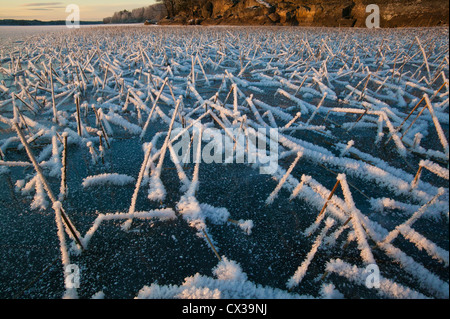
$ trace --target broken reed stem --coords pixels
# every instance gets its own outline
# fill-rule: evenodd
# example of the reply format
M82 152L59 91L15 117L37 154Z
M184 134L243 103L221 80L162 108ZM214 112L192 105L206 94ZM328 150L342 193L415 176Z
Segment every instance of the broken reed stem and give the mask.
M97 135L99 136L99 143L100 155L102 162L103 166L105 163L102 149L103 150L102 134Z
M33 96L32 96L26 87L23 88L28 97L30 97L30 99L34 100L34 101L38 106L39 108L43 108L44 106Z
M362 91L361 92L361 96L360 94L359 100L361 100L365 95L365 91L369 82L370 78L371 78L371 74L370 73L367 77L367 79L364 86Z
M54 89L53 79L53 75L51 69L52 71L52 63L50 60L50 75L49 73L51 88L52 101L53 115L53 121L54 123L58 123L57 118L57 114L55 98Z
M110 146L106 132L105 132L103 128L102 133L102 135L105 140L105 141L107 145L108 149L110 149Z
M74 67L76 72L77 80L78 85L76 86L80 87L81 83L79 74L78 69L75 65ZM72 76L74 79L73 75Z
M422 98L416 105L404 120L401 124L396 130L396 132L399 132L403 126L406 122L411 116L419 106L425 99L425 97L422 97ZM393 135L391 135L391 136L385 144L386 145L388 144L393 137ZM402 138L399 140L402 140L403 136L402 134ZM406 129L409 130L409 129L410 128ZM411 125L412 127L412 124Z
M80 99L78 95L76 98L76 112L77 128L78 134L81 138L82 134L81 124L80 111Z
M67 140L68 142L68 136L64 134L63 139L63 151L62 162L63 166L61 180L61 193L62 199L66 196L67 192L67 151L68 145Z
M430 101L433 101L434 99L445 86L448 85L448 81L444 81L444 82L441 86L433 95L430 99Z
M110 149L110 145L108 139L108 137L105 130L102 122L98 114L94 104L93 103L92 107L98 123L102 132L102 134L104 138L107 145L108 149Z
M306 81L308 77L309 76L305 76L305 77L300 85L294 94L294 96L296 96L303 86Z
M26 139L17 123L13 123L14 128L16 131L18 136L26 150L27 154L35 169L42 183L44 188L53 204L57 203L57 200L52 191L43 173L41 168L38 163L29 145L26 140ZM61 215L63 220L72 236L76 241L83 251L84 248L74 226L61 207Z
M222 261L222 259L218 253L216 249L210 239L205 230L203 229L202 231L205 236L207 240L214 252L219 261Z
M157 168L158 176L159 177L164 160L166 152L168 147L168 143L169 143L171 139L171 135L177 114L177 112L181 103L181 102L180 98L177 102L171 121L164 144L161 150L159 161Z
M172 98L174 102L175 103L176 103L176 99L174 94L173 91L172 87L168 81L167 84L167 85L170 91Z
M106 68L105 74L104 77L103 85L102 86L102 90L106 89L105 88L106 83L107 79L107 75L109 70L109 63Z
M329 272L327 270L322 276L320 280L322 281L328 276Z
M85 106L84 111L85 109L84 116L84 117L86 120L87 121L88 114L89 108L88 104L86 101L84 104Z
M447 160L449 157L449 147L447 139L438 119L435 113L434 109L428 96L425 93L424 98L425 96L426 105L432 118L436 131L436 132L443 147Z
M361 121L363 117L367 114L369 110L367 108L364 113L362 113L352 126L353 127L351 127L346 131L349 132L357 125L357 122L358 124L360 120Z
M411 185L411 189L415 188L417 185L421 175L423 168L423 166L419 166L419 168Z
M140 137L141 141L144 138L145 134L157 105L158 102L164 89L164 88L168 81L168 78L166 78L163 83L159 91L153 104L153 106L150 112L147 120L142 130ZM129 96L129 91L128 94Z
M397 50L396 55L394 60L394 64L393 66L391 79L393 80L393 79L395 75L396 66L397 60L399 56L399 47L397 47Z
M327 207L329 202L337 189L340 183L340 180L338 180L331 192L326 201L323 207L318 216L318 219L325 211L326 207Z
M348 226L346 225L351 221L352 217L349 217L347 221L344 223L342 227Z
M426 103L425 105L416 117L409 126L404 132L401 137L400 140L401 141L402 141L404 137L409 130L417 120L422 114L428 106Z
M29 133L30 134L32 135L32 133L27 123L26 122L25 118L23 116L18 107L14 106L16 110L18 115L20 118L21 122L25 127ZM15 94L14 95L15 97Z
M370 197L363 192L353 184L347 181L348 184L362 195L369 200L370 200ZM328 168L321 164L317 164L329 172L337 176L339 175L339 174L332 170ZM360 158L355 154L350 151L350 155L355 156L356 160L360 160L370 165L375 165Z
M135 212L135 208L139 191L141 186L144 175L144 173L151 155L152 147L153 149L152 144L150 144L145 154L143 163L142 163L140 171L131 202L128 213L132 214ZM129 218L124 224L124 229L129 229L131 226L133 219L134 218Z
M78 60L77 63L77 65L81 72L84 91L83 92L85 95L86 91L86 82L87 81L89 81L85 73L79 64ZM85 82L85 78L87 80Z
M15 98L19 99L26 107L30 109L30 111L32 111L35 115L36 113L32 107L19 96L14 93Z
M240 147L240 145L233 135L234 134L230 134L227 128L213 112L207 111L208 112L204 113L205 115L209 113L216 123L223 128L226 134L234 141L235 145L234 150L238 144Z
M426 66L428 77L429 80L431 80L431 74L429 65L428 61L427 56L423 47L418 37L416 35L416 39L420 49L423 56L424 62Z

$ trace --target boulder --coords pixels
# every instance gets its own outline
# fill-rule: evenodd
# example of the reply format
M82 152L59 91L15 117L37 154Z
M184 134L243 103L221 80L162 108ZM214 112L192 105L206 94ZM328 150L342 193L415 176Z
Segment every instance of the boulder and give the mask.
M277 23L280 22L280 18L281 19L278 13L274 12L275 13L271 13L268 15L267 16L273 23Z

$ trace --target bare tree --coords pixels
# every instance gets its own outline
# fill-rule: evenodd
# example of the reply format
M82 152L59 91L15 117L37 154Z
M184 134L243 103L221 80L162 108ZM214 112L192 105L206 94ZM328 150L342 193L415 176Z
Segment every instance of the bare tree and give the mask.
M158 21L166 17L168 13L165 6L162 4L155 4L144 8L143 19L144 20Z
M136 20L136 22L138 22L142 21L144 17L144 13L145 9L144 7L141 8L133 9L131 13L133 21L134 20Z
M113 16L102 19L104 23L116 23L143 22L146 20L150 20L156 22L162 19L167 16L167 12L165 6L162 4L155 4L145 7L134 9L130 12L126 10L118 11L120 12L115 12Z
M190 15L192 19L199 18L201 15L201 8L205 5L207 1L205 0L178 0L179 2L179 9Z
M194 18L196 18L198 15L197 11L208 1L204 0L157 0L157 2L162 2L165 6L168 12L169 18L176 16L179 12L184 12L188 14Z
M177 12L176 11L177 4L178 0L157 0L157 2L162 2L165 6L168 13L169 18L171 18L175 16Z

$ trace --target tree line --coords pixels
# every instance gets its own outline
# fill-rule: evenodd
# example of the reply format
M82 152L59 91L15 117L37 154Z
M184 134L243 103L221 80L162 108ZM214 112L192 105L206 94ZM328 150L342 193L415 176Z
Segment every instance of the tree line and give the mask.
M153 22L156 22L166 17L168 13L164 4L160 3L158 4L150 5L146 7L137 8L132 10L133 11L124 10L114 13L112 17L108 17L103 19L103 23L138 23L143 22L149 20Z
M182 12L193 18L195 18L198 10L206 6L211 1L205 0L155 0L158 2L162 3L165 7L169 18L172 18Z
M103 23L137 23L149 20L153 22L156 22L166 17L171 18L183 13L186 17L197 18L200 12L204 8L208 8L208 4L212 6L210 0L156 0L157 4L150 5L145 7L134 9L132 11L124 10L114 13L113 17L104 18ZM212 10L212 7L206 10Z

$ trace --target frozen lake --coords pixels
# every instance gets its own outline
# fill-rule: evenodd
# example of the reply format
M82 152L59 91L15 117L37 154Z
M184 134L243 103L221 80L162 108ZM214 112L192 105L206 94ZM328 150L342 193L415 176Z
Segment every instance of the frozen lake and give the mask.
M167 27L125 26L84 26L76 31L63 27L0 27L0 260L0 298L90 298L99 292L107 298L302 298L448 298L449 265L448 198L449 78L448 28L382 30L280 27ZM169 132L184 132L191 156L212 146L220 161L175 162L177 140ZM259 151L276 157L274 169L262 175L262 164L249 161L259 147L252 139L266 143ZM74 264L80 272L78 289L67 287L64 267ZM381 288L366 287L369 267L379 269ZM231 158L220 147L228 143L233 146ZM269 145L278 145L274 154ZM38 172L33 156L43 172Z

